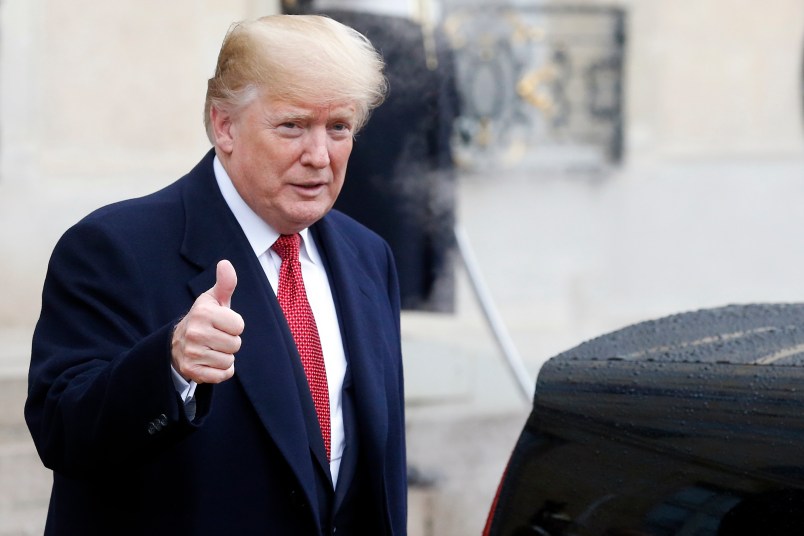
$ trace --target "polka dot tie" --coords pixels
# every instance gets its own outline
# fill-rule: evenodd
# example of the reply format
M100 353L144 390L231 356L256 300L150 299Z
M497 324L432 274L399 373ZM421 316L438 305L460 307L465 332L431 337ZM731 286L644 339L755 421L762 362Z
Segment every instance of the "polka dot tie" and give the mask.
M306 295L299 258L300 235L280 235L272 247L282 259L280 270L277 297L286 318L297 347L313 399L328 458L330 459L331 449L329 393L325 366L318 332L314 317Z

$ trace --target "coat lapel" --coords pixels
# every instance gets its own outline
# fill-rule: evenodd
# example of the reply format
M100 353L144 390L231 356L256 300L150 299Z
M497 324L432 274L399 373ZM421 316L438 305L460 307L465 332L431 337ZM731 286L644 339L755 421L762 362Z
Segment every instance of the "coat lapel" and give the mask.
M387 289L377 287L376 278L365 272L365 259L361 259L352 238L341 231L331 217L325 217L314 226L315 237L328 267L330 283L336 303L352 384L355 412L360 424L360 452L364 453L363 459L368 462L367 473L373 478L384 479L384 456L388 433L385 375L385 356L393 355L382 336L394 327L383 324L388 315L378 310L377 298L387 294ZM341 478L351 478L352 474L340 473L336 509L349 482L341 482ZM373 489L385 489L381 485Z

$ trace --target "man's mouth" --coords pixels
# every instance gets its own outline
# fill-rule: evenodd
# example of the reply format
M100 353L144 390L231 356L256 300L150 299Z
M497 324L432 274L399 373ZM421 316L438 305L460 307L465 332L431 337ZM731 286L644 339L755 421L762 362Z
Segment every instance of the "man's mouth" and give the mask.
M326 183L322 182L312 182L310 183L303 183L291 184L291 187L298 193L309 196L313 196L318 194L326 188Z

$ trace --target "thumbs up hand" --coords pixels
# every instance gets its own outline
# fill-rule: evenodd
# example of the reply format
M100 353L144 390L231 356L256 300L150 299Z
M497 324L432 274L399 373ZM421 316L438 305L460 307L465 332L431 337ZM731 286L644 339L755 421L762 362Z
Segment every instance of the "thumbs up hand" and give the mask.
M173 368L186 380L198 383L220 383L232 377L234 373L234 354L239 350L241 343L240 336L244 329L244 322L241 316L230 308L232 295L237 283L237 277L234 267L228 260L222 260L217 264L215 285L197 298L187 315L179 322L174 330L171 348Z

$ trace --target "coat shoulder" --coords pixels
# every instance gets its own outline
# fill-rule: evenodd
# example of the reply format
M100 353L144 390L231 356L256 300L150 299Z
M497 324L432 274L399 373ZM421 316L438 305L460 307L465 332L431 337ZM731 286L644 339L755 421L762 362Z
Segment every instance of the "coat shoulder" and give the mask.
M336 209L332 209L326 217L326 221L335 229L352 238L357 245L364 245L370 247L387 247L386 241L377 233L355 219Z

